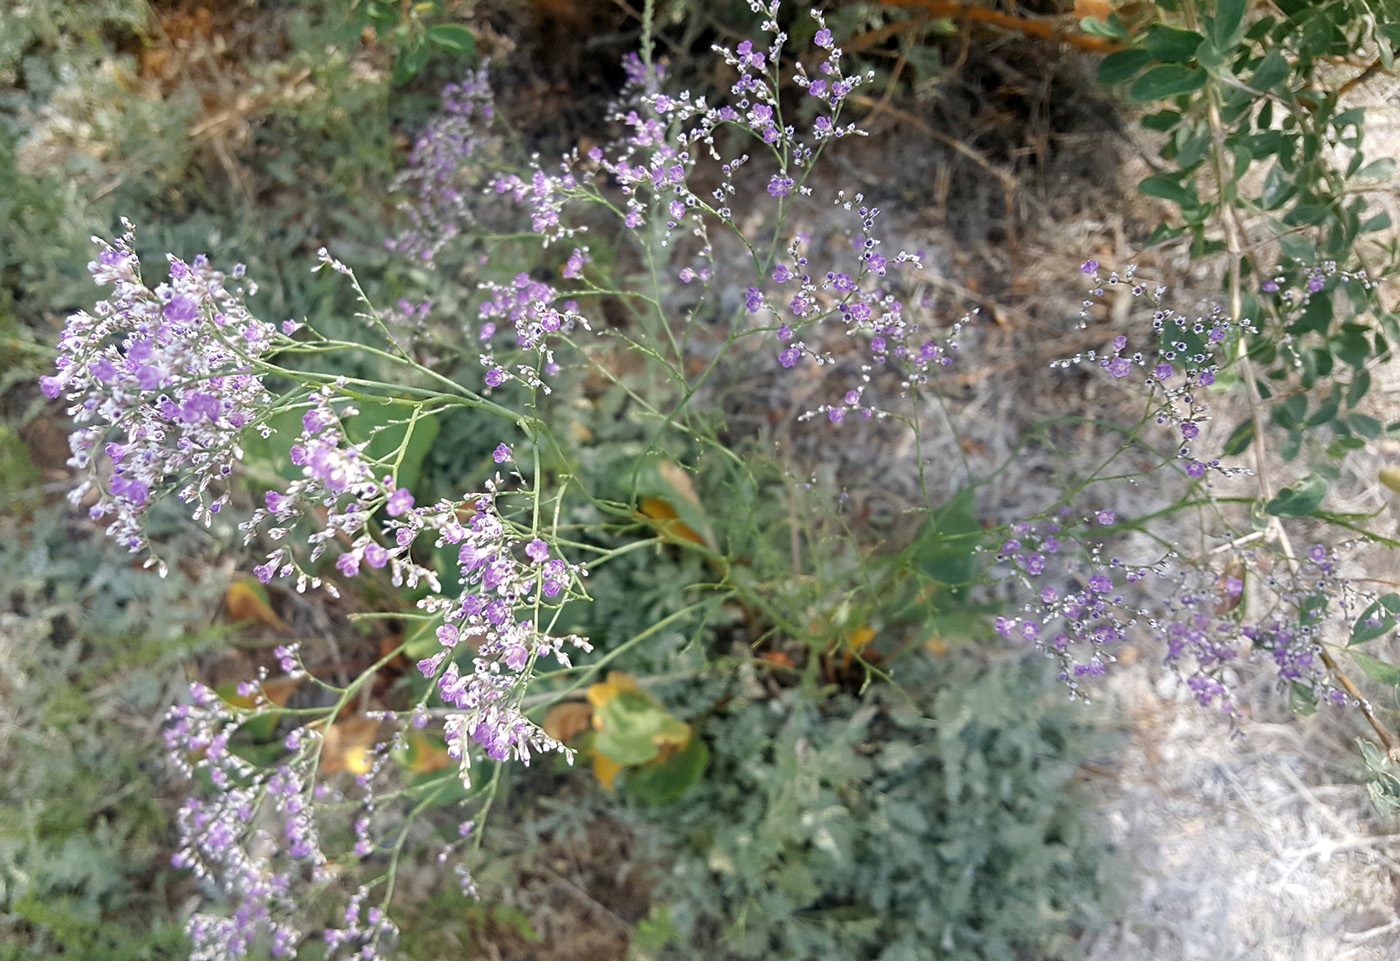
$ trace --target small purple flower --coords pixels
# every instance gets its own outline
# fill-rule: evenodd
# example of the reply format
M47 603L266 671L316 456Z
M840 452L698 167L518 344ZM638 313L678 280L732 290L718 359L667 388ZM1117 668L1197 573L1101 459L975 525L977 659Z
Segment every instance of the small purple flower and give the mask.
M502 442L493 452L493 459L496 464L501 464L510 459L512 455L509 447Z
M1094 259L1089 259L1081 265L1081 272L1087 275L1092 275L1096 273L1099 268L1099 262Z
M364 548L364 561L372 568L377 569L381 569L386 566L389 558L389 551L379 544L371 543Z
M831 408L828 415L829 421L833 424L840 424L844 418L844 412L838 408Z
M800 356L800 351L795 348L789 348L779 353L778 357L780 364L785 368L791 368L795 366Z
M1265 292L1276 292L1280 289L1278 283L1273 279L1266 280L1261 286L1261 289Z
M1121 378L1127 375L1131 370L1131 362L1126 358L1118 357L1107 363L1107 369L1112 376L1116 378Z
M1309 559L1316 563L1323 563L1327 558L1327 550L1321 545L1314 545L1308 552Z
M534 563L539 564L548 559L549 553L547 544L541 538L535 538L526 546L525 551Z
M343 554L336 560L336 567L345 577L356 577L359 571L360 559L358 554L352 551Z
M831 31L826 28L822 28L815 35L813 41L816 46L823 48L830 48L833 43L833 39Z
M1187 465L1186 470L1188 476L1195 478L1199 478L1205 475L1205 465L1199 462L1193 461Z
M1110 591L1114 588L1111 579L1105 575L1100 574L1090 577L1088 582L1090 589L1098 593L1105 593Z
M1116 520L1116 513L1110 509L1101 510L1096 513L1096 518L1099 524L1106 526L1114 524Z
M406 488L398 488L389 496L386 506L387 513L392 517L398 517L410 511L414 506L415 500L411 492Z
M1319 276L1312 276L1307 282L1307 289L1311 292L1315 293L1321 291L1325 285L1325 281L1323 277Z
M1157 380L1161 381L1165 381L1172 378L1174 371L1170 364L1160 364L1155 369L1154 374Z
M1235 577L1229 577L1225 583L1225 589L1228 594L1232 596L1237 597L1241 595L1244 587L1243 581L1239 578Z

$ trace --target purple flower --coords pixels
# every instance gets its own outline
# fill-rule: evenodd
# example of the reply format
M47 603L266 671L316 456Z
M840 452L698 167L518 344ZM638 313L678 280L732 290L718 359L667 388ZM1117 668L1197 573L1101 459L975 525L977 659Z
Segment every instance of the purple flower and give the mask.
M549 553L547 544L541 538L535 538L526 546L525 551L534 563L539 564L548 559Z
M1118 378L1126 376L1131 370L1131 362L1126 358L1119 357L1110 361L1106 364L1106 368L1113 377Z
M405 488L398 488L391 493L386 504L386 512L392 517L399 517L414 508L415 500L411 492Z
M1203 476L1205 472L1205 465L1199 462L1193 461L1187 465L1186 470L1188 476L1195 478L1199 478Z
M1307 282L1307 289L1314 293L1319 292L1325 287L1325 279L1321 276L1312 276Z
M1081 265L1081 272L1087 275L1094 275L1100 266L1098 261L1094 259L1089 259Z
M789 348L779 353L778 358L783 368L793 368L800 356L800 351L795 348Z
M1099 524L1106 526L1114 524L1116 520L1116 513L1110 509L1101 510L1096 513L1096 518Z
M1273 279L1268 279L1261 285L1261 289L1265 292L1276 292L1280 289L1278 283Z
M358 554L352 551L340 555L336 562L336 567L345 577L354 577L359 573L360 559Z
M502 442L493 452L493 459L496 464L502 464L511 458L512 454L510 448Z
M833 43L833 39L831 31L823 27L815 35L813 41L816 46L823 48L830 48Z
M1308 554L1309 559L1316 563L1323 563L1327 558L1327 553L1326 548L1321 545L1315 545L1309 549Z

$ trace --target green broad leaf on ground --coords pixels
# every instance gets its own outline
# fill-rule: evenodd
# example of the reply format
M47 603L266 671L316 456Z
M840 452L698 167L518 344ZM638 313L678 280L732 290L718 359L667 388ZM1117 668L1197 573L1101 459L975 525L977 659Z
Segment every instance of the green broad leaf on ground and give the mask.
M708 763L709 751L704 741L697 736L692 736L685 748L671 756L662 764L631 770L627 773L625 784L626 791L645 803L656 805L668 803L677 800L699 781Z
M619 690L599 710L600 723L593 748L620 765L635 766L649 762L658 756L660 743L680 743L690 736L689 726L674 717L644 693L634 690Z
M1265 507L1266 513L1278 517L1300 517L1309 515L1321 504L1326 495L1328 488L1326 480L1315 474L1298 485L1282 489Z

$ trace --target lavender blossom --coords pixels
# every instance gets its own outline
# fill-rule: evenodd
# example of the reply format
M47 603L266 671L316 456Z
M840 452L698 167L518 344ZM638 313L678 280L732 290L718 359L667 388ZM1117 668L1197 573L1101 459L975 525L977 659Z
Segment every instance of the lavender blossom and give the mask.
M97 284L113 287L109 298L98 303L93 314L81 311L70 316L59 344L56 375L41 378L41 387L49 398L66 397L76 428L70 437L71 465L84 475L69 497L75 505L97 492L89 514L95 519L111 516L107 532L134 553L148 547L143 521L151 505L166 491L177 488L179 500L195 504L194 518L208 524L229 498L224 485L241 455L240 438L271 400L258 366L279 336L275 328L251 316L244 303L245 288L228 289L225 275L213 270L202 254L189 264L169 255L169 279L152 289L142 281L131 223L123 221L126 233L112 243L93 238L103 249L88 268ZM249 282L245 293L256 293L256 285ZM244 275L240 265L232 276Z

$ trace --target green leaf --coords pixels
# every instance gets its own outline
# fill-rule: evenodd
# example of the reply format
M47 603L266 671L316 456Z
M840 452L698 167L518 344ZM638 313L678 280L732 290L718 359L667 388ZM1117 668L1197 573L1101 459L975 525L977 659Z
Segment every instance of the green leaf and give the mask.
M1144 46L1144 52L1150 55L1150 59L1165 63L1189 63L1195 56L1197 48L1205 38L1201 34L1186 30L1170 27L1160 23L1153 23L1147 28Z
M1393 687L1400 684L1400 668L1385 662L1377 658L1359 651L1352 651L1350 656L1363 673L1372 680L1385 686Z
M1370 390L1372 379L1370 373L1364 369L1359 371L1346 388L1345 401L1348 408L1355 408Z
M1357 172L1356 176L1360 178L1383 180L1389 180L1395 177L1397 166L1395 160L1387 157L1373 161Z
M428 28L428 38L431 43L447 51L463 56L469 56L475 52L475 41L474 36L470 30L464 26L457 24L438 24Z
M1382 432L1382 424L1376 419L1365 414L1353 413L1347 419L1347 425L1356 433L1369 440L1378 440Z
M1259 62L1259 66L1254 67L1254 76L1250 78L1249 85L1262 94L1266 94L1288 79L1288 75L1292 70L1280 49L1274 48Z
M1143 49L1131 48L1109 54L1099 65L1097 76L1100 83L1107 85L1112 85L1124 82L1134 77L1155 59Z
M1168 174L1157 174L1144 179L1138 186L1139 192L1145 195L1160 198L1173 203L1180 207L1193 206L1196 202L1196 198L1193 192L1184 187L1172 176Z
M1308 515L1320 505L1326 495L1328 487L1327 482L1315 473L1295 487L1284 488L1264 507L1268 514L1279 517L1299 517Z
M1127 40L1131 36L1117 13L1111 13L1106 22L1093 17L1082 18L1078 26L1085 34L1119 40Z
M1217 0L1215 8L1215 16L1211 26L1211 37L1221 49L1235 46L1243 36L1244 26L1244 16L1248 0Z
M1141 126L1147 129L1162 132L1170 131L1182 120L1182 114L1173 110L1162 110L1143 116L1140 121Z
M1296 189L1288 175L1279 164L1275 163L1270 168L1266 175L1260 196L1260 204L1266 209L1276 209L1286 202Z
M1205 84L1208 75L1203 70L1178 64L1164 64L1153 68L1141 76L1132 86L1129 91L1129 99L1138 102L1147 102L1171 97L1195 91Z
M1222 450L1222 456L1237 456L1245 452L1253 442L1255 434L1255 421L1250 417L1238 425L1227 439Z
M659 753L658 740L674 740L677 744L689 734L688 726L671 715L644 693L634 690L620 690L600 708L601 729L597 731L594 748L618 764L632 766L643 764L656 758Z
M1400 595L1388 593L1367 607L1356 620L1349 641L1349 645L1361 645L1377 639L1395 628L1396 624L1395 614L1400 610Z
M1304 685L1294 681L1290 686L1289 697L1289 707L1291 712L1300 716L1308 716L1315 713L1317 702L1316 697L1310 686Z
M644 767L629 771L626 777L625 790L646 804L660 805L676 801L699 781L708 763L709 751L704 741L697 736L693 736L685 748L668 758L664 764Z

